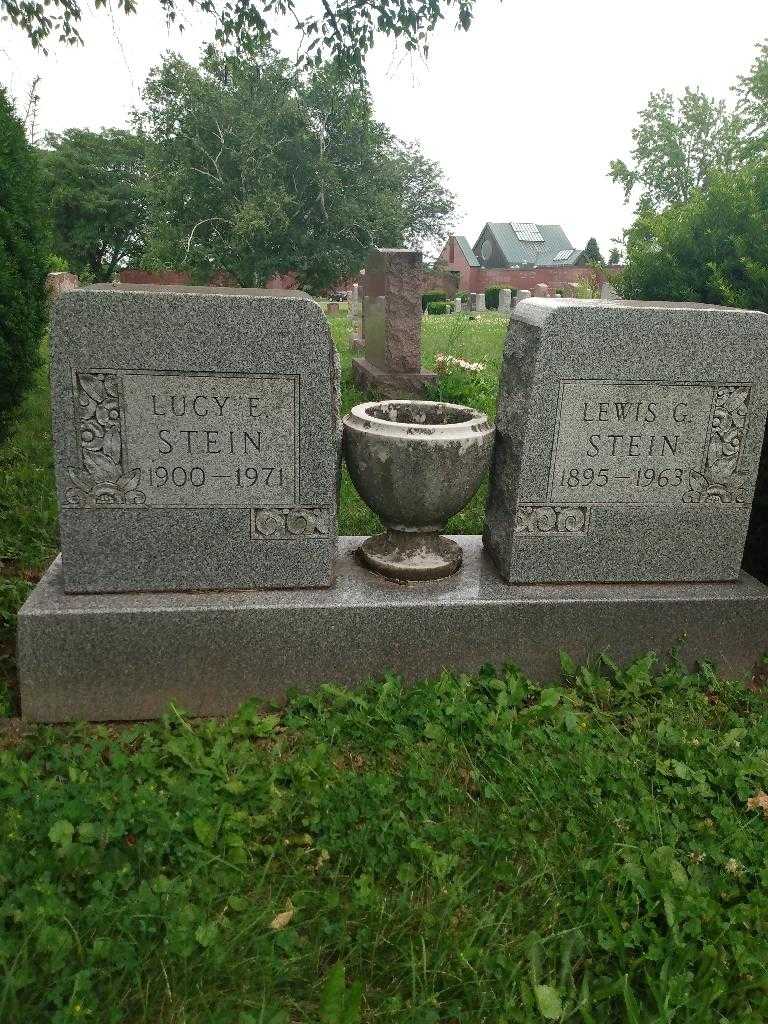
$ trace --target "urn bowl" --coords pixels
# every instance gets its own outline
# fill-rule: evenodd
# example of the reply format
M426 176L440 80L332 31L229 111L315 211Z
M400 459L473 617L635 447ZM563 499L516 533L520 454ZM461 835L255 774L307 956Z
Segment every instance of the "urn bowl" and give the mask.
M369 567L391 578L406 580L433 579L452 574L461 564L461 548L454 542L440 535L450 517L462 509L472 499L489 467L494 430L484 413L466 406L415 400L390 400L357 404L344 419L344 456L355 487L386 528L386 533L367 539L359 554Z

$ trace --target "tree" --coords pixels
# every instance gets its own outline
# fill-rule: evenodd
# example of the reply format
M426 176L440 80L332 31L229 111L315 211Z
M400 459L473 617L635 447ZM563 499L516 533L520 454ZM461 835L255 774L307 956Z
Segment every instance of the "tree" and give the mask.
M604 265L605 262L599 249L598 243L593 236L588 241L584 249L581 253L577 261L577 266L587 266L595 264Z
M615 266L619 264L621 260L621 250L616 247L610 248L608 263L609 266Z
M189 7L213 14L217 22L216 41L219 45L234 43L242 51L253 52L274 39L278 19L287 17L303 39L303 62L321 64L329 55L346 68L361 69L363 58L373 45L376 32L397 37L408 51L426 51L428 36L447 11L456 11L456 26L466 31L471 24L475 0L352 0L322 0L322 13L307 12L301 0L185 0ZM36 47L44 46L52 38L63 44L82 44L79 28L82 17L81 0L53 0L46 4L25 0L0 0L0 13L25 32ZM182 0L158 0L170 27L179 17ZM126 14L136 13L138 0L118 0L117 6ZM107 0L94 0L96 9L108 7Z
M139 120L149 139L150 225L145 260L179 268L186 265L204 280L213 270L225 269L244 285L264 282L272 275L294 270L309 288L324 288L357 272L372 244L400 246L443 235L455 201L443 184L441 170L414 145L403 144L373 118L370 97L363 85L332 64L300 73L272 51L262 50L255 59L207 56L199 69L172 54L150 73L144 93L146 108Z
M712 170L732 170L742 165L750 155L744 136L745 124L742 115L729 112L724 101L718 101L697 90L686 89L683 96L677 99L664 90L651 94L648 104L640 113L640 123L633 131L632 167L619 158L611 162L609 175L613 181L622 185L627 203L636 186L640 187L638 210L662 208L669 204L687 202L697 188L704 187Z
M26 140L22 124L15 115L4 90L0 89L0 440L8 433L13 414L30 382L37 363L38 349L46 325L47 309L45 286L48 247L44 205L36 155Z
M626 235L627 263L619 278L618 288L626 298L698 301L768 311L768 162L757 161L736 171L712 171L706 190L698 189L688 201L659 212L648 209L642 212Z
M739 76L735 90L738 97L737 111L744 123L749 155L754 156L764 155L768 149L768 40L758 45L758 53L747 76Z
M129 259L137 259L143 247L146 211L145 140L126 130L107 129L99 133L72 128L61 135L47 135L46 142L49 148L41 154L52 212L54 250L66 258L74 271L81 274L86 267L96 281L106 281Z

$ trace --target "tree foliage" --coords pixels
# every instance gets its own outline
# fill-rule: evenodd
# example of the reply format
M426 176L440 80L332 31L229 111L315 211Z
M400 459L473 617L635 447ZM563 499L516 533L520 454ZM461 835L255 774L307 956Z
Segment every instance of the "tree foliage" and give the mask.
M453 197L444 187L441 170L414 145L403 144L373 118L370 98L365 87L332 64L300 73L272 51L262 51L256 60L207 56L199 69L171 54L148 77L141 125L151 143L148 156L149 224L145 264L191 268L204 280L212 271L227 270L243 285L265 282L271 275L294 270L308 287L323 288L358 271L371 245L410 245L443 235L453 210Z
M735 169L748 159L750 151L744 140L745 123L741 114L729 112L725 102L716 100L697 89L686 88L682 97L676 98L666 90L652 93L646 106L640 113L640 121L632 133L633 143L631 166L619 158L610 163L609 177L624 188L625 202L629 200L636 187L640 189L638 209L658 209L670 204L686 202L698 188L705 186L711 171Z
M15 115L4 90L0 89L0 440L8 431L13 413L30 381L37 362L38 349L45 326L47 306L45 288L48 249L45 213L36 154L27 142L21 122Z
M216 23L216 42L220 45L235 44L238 48L252 52L273 40L280 20L286 21L301 36L303 61L318 65L330 56L345 67L360 69L365 55L372 47L377 32L396 37L408 51L426 51L428 36L446 13L455 14L457 27L466 30L471 24L475 0L332 0L308 5L300 0L185 0L157 0L170 25L176 22L186 7L213 15ZM80 0L51 0L44 4L31 0L0 0L0 13L25 32L36 47L44 47L53 39L65 44L82 44L79 28L83 12ZM137 0L117 0L117 8L126 14L134 14L138 8ZM95 0L95 9L110 8L106 0Z
M108 129L99 133L71 128L61 135L50 135L45 139L49 149L42 153L46 184L51 203L54 250L67 259L74 272L82 273L84 269L98 281L106 281L129 259L136 259L142 250L146 216L145 143L140 136L124 130Z
M594 237L590 237L584 249L579 256L577 261L577 265L582 266L587 266L595 264L604 265L605 262L599 248L597 241Z
M614 266L619 264L621 260L621 251L618 247L614 247L610 249L608 261L608 266Z
M630 298L699 301L768 311L768 163L756 161L736 171L712 171L707 188L697 190L688 201L658 212L649 209L642 212L626 235L627 265L620 275L619 289L624 297Z
M768 151L768 40L759 44L756 56L748 74L738 78L735 90L738 97L737 110L743 121L745 136L748 141L750 155L758 156Z

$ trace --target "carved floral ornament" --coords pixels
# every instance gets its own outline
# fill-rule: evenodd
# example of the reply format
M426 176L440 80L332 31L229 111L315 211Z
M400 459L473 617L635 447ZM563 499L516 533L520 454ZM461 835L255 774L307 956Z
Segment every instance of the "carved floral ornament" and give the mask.
M717 389L709 430L707 448L702 471L691 470L689 476L690 490L683 495L683 501L690 503L743 503L745 499L744 490L746 474L737 471L743 441L747 428L749 416L750 387L735 385L727 385Z
M555 535L586 534L589 524L589 509L585 507L578 507L558 505L544 506L529 506L519 506L516 511L514 531L516 534L531 535Z
M326 511L321 508L264 508L252 510L252 534L254 538L300 537L318 535L327 535L328 531Z
M65 499L69 505L86 508L122 505L141 506L146 502L146 494L139 489L141 470L125 471L122 460L121 418L119 396L119 378L116 374L76 372L74 376L74 387L82 468L68 468L68 474L73 486L66 490Z

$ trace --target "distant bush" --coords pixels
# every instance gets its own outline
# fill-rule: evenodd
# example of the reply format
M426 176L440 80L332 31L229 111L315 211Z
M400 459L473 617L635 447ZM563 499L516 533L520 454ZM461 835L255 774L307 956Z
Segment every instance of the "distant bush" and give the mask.
M469 301L469 292L465 291L458 291L456 294L456 298L460 298L463 304L468 303Z
M46 216L40 184L37 156L26 140L22 124L15 115L4 90L0 88L0 441L9 433L14 412L31 380L37 361L39 346L47 321L46 278L49 262Z
M493 285L485 289L485 301L486 309L498 309L499 303L499 293L502 286Z
M70 269L68 261L63 257L53 254L49 254L47 261L47 269L48 273L65 272L69 272Z
M427 312L431 315L443 315L448 313L449 307L447 301L431 301L426 305Z
M447 302L447 293L439 291L431 291L429 292L423 293L421 299L423 311L428 311L428 307L430 303L439 302Z

